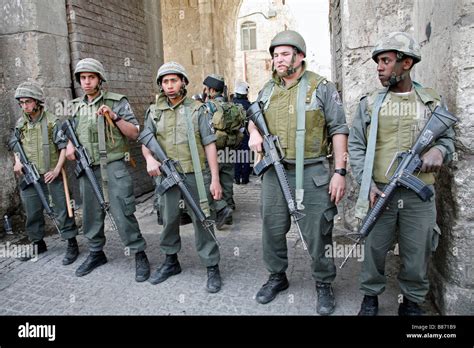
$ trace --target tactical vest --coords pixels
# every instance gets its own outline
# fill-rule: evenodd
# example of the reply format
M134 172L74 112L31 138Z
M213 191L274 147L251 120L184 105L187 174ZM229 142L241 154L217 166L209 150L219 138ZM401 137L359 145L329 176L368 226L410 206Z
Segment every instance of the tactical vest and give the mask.
M298 84L293 85L288 89L272 80L267 83L262 91L262 95L267 94L264 89L274 88L268 101L262 100L266 106L265 117L270 133L278 137L286 159L291 160L296 160L296 151L297 107ZM305 143L304 159L311 159L327 155L327 133L325 117L323 111L317 105L316 98L314 93L318 87L320 83L328 83L325 78L313 72L306 71L308 78L308 91L306 96Z
M76 133L80 142L86 149L94 165L99 165L100 160L98 130L98 124L97 126L98 116L95 114L99 107L105 104L112 109L115 103L117 103L126 96L109 92L101 92L102 96L99 97L91 104L86 103L81 97L72 101L75 103L75 112L74 117L76 121ZM124 158L129 151L129 146L127 138L121 133L117 126L111 128L111 132L113 140L106 137L107 162L109 163Z
M58 118L47 111L43 111L38 120L34 123L30 122L28 116L24 113L17 125L21 135L21 142L26 155L29 161L35 165L39 172L39 174L44 174L49 171L54 169L59 159L59 152L53 140L54 138L53 130ZM45 158L45 154L43 144L43 131L47 131L47 137L49 141L49 161ZM46 119L47 130L42 128ZM44 162L50 162L48 164Z
M385 175L395 153L400 152L408 151L416 140L420 132L431 115L431 111L425 104L433 103L432 109L438 105L440 101L440 97L434 90L427 88L423 88L417 93L414 89L409 93L400 95L389 92L383 103L379 113L379 119L373 173L373 180L380 183L388 183L390 178L393 174L399 162L396 160L390 171ZM423 173L419 172L414 174L426 184L432 184L436 181L433 173ZM370 116L377 92L368 96L368 112ZM369 137L370 131L370 126L369 124L367 138Z
M201 104L186 97L181 103L172 108L167 104L166 100L162 99L159 105L154 104L150 106L150 115L153 119L156 130L156 138L164 150L168 157L179 162L184 173L190 173L194 172L193 164L187 136L187 127L185 110L189 108L189 112L191 112L196 142L201 168L205 168L205 152L201 140L198 118L199 112L194 112Z

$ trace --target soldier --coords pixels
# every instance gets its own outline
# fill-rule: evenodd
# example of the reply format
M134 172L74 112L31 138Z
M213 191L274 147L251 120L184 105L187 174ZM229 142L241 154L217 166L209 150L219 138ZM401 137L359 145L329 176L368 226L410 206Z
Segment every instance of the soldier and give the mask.
M312 259L312 275L316 282L317 298L317 312L322 315L329 315L335 310L335 299L331 284L337 274L332 257L326 256L325 247L332 244L333 219L337 212L336 204L343 198L345 187L345 158L348 132L341 100L334 84L313 72L307 70L305 61L306 47L304 39L295 31L287 30L277 34L271 42L269 50L272 56L274 69L273 78L267 83L259 94L258 100L263 106L264 115L271 134L278 136L285 158L283 162L292 188L296 190L296 203L305 215L299 222ZM263 285L256 295L257 302L264 304L273 300L279 292L288 288L289 284L285 272L288 266L286 235L290 228L290 218L287 205L279 185L275 170L271 166L262 177L263 258L270 275L268 282ZM250 135L249 146L254 151L262 153L262 137L254 124L251 120L248 127ZM335 173L331 176L327 157L329 140L332 140L335 163ZM297 123L306 131L297 133Z
M210 201L211 197L219 200L222 196L222 189L219 182L219 174L217 160L216 137L204 112L199 108L202 104L186 96L186 85L190 82L183 66L175 62L169 62L164 64L159 68L156 80L160 90L155 103L147 110L145 118L145 126L151 130L169 158L179 162L185 176L185 183L190 189L194 197L201 196L200 190ZM151 284L158 284L172 276L180 273L181 269L177 256L181 248L181 242L179 234L180 208L182 197L177 186L168 190L159 200L160 214L163 220L163 228L160 238L161 249L166 255L165 261L150 278ZM195 232L196 248L201 261L207 268L208 277L206 290L211 293L217 293L221 288L221 278L218 264L220 260L219 248L214 239L203 227L190 208L186 210L191 216ZM142 145L142 151L147 163L147 170L150 176L161 178L160 164L153 156L148 148ZM204 168L206 157L209 164L211 175L209 183L209 175L205 175L200 171ZM195 141L190 140L188 136L191 132L195 134ZM209 210L208 206L204 209Z
M249 183L249 179L251 171L250 164L250 153L248 145L249 136L248 134L247 127L243 127L241 130L244 136L241 143L237 149L238 151L237 160L234 167L234 180L237 185L243 184L245 185ZM249 109L250 103L248 97L248 91L249 87L246 82L239 82L236 87L234 96L233 101L234 103L242 105L245 110Z
M219 75L212 74L207 76L203 82L204 86L204 92L208 115L216 132L217 139L216 144L218 152L224 155L219 157L219 176L223 192L223 196L221 200L211 202L211 207L216 215L216 228L220 230L224 224L232 225L232 210L235 209L235 203L233 199L233 191L234 163L231 162L230 153L234 150L235 146L229 147L230 140L236 142L237 140L229 126L231 122L227 123L226 121L231 119L232 115L225 115L226 112L232 112L226 99L224 90L226 89L224 78Z
M397 152L410 149L434 108L441 103L440 97L433 89L422 87L411 79L410 72L414 65L421 60L420 47L409 34L394 31L378 42L372 52L372 58L377 64L378 77L384 88L362 98L355 116L349 138L350 163L356 181L362 185L356 208L356 217L363 218L367 212L369 205L373 205L387 183L396 166L385 176L391 160ZM398 238L400 254L401 268L398 278L403 297L398 310L399 315L421 315L422 311L418 304L424 301L429 288L427 272L430 254L436 249L439 230L436 224L436 208L434 198L424 203L414 191L400 187L396 189L395 197L378 221L367 238L364 247L365 254L360 277L360 288L364 296L359 315L376 315L378 311L378 297L385 289L385 258L395 239L395 232L397 225L399 230ZM447 163L452 159L454 131L450 127L422 157L423 164L418 177L426 184L433 185L435 181L434 172L438 172L443 163ZM370 142L372 134L376 137Z
M25 82L20 84L15 93L15 97L23 111L22 116L16 124L16 128L20 133L22 146L29 161L33 163L41 176L40 183L46 196L50 195L62 238L68 240L66 253L62 261L63 265L71 264L76 260L79 254L79 250L76 238L78 231L74 219L68 216L66 200L61 171L65 162L67 140L61 136L58 118L44 108L45 97L42 89L37 82ZM36 245L38 254L46 252L47 246L43 239L45 234L44 227L45 223L43 212L43 206L34 187L31 185L20 191L21 198L26 214L26 221L25 228L31 242ZM19 176L23 175L23 166L15 154L14 172ZM25 255L19 258L23 261L29 260L32 256Z
M135 252L136 270L135 281L142 282L149 278L150 270L149 262L145 253L146 243L140 231L138 223L134 213L136 209L132 180L125 163L129 155L128 140L134 140L138 137L139 125L125 96L107 91L102 88L102 83L106 81L105 70L100 62L91 58L84 58L77 63L74 73L76 79L85 93L84 97L73 100L75 112L73 118L79 142L85 147L91 159L95 176L102 183L102 187L106 201L110 198L110 211L115 221L120 236L126 248L126 253ZM89 241L90 254L84 262L76 271L76 276L80 277L86 275L98 267L106 263L107 259L103 250L106 240L104 232L104 220L105 214L99 204L85 175L82 175L79 180L83 209L83 218L84 234ZM74 147L70 141L67 147L67 158L75 161ZM104 119L108 116L113 122L113 126L107 124Z

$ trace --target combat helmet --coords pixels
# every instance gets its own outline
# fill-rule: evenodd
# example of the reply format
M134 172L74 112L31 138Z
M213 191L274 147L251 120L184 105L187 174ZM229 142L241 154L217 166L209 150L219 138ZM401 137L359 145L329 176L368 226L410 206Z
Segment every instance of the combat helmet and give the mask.
M377 62L376 58L380 53L390 51L395 51L400 52L409 57L413 58L415 64L421 61L421 56L420 47L418 43L414 39L414 38L406 33L400 32L392 32L385 37L379 40L375 46L372 52L372 59Z
M297 32L292 30L286 30L277 34L272 40L269 49L270 54L273 56L273 52L275 47L280 46L295 46L306 58L306 45L305 41L301 35Z
M186 84L189 84L189 79L185 69L182 65L176 62L172 61L164 64L158 69L158 71L156 79L157 84L160 85L162 77L169 74L177 74L183 76Z
M44 92L39 83L32 81L28 81L20 84L17 88L15 92L15 99L19 100L21 98L32 98L40 102L40 103L44 103L45 99Z
M102 64L102 63L95 59L91 58L86 58L81 60L77 63L74 73L75 77L75 78L78 83L80 83L80 73L83 72L90 72L98 74L102 82L106 82L106 77L105 70Z
M242 81L236 84L236 87L234 92L237 94L246 95L248 94L249 85L247 83Z

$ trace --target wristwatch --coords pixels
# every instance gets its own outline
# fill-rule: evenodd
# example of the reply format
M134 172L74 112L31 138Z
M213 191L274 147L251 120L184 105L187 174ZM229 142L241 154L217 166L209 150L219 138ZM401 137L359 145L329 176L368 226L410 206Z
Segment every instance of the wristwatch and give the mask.
M347 172L347 170L343 168L339 168L341 169L335 169L335 173L337 173L342 176L345 176Z

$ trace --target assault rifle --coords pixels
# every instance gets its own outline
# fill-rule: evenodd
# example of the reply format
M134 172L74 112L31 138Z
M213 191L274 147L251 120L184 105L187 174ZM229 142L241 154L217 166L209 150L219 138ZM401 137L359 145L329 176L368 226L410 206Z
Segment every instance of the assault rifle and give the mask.
M21 190L25 190L28 186L32 185L36 191L45 211L48 216L52 221L59 234L60 232L58 222L55 216L53 209L49 205L41 185L39 181L40 180L40 176L35 165L31 162L28 159L21 144L19 129L15 129L13 134L8 144L9 150L14 152L18 157L23 167L22 170L24 174L20 182L20 186Z
M212 222L208 220L199 205L197 204L184 180L185 178L184 174L177 170L178 166L181 170L179 162L173 160L168 157L156 139L153 133L149 128L145 128L140 134L137 140L150 150L156 159L161 163L160 170L164 175L165 177L157 188L157 194L162 195L173 187L177 186L180 190L186 204L191 209L206 231L210 233L213 238L219 246L219 244L212 230Z
M284 157L278 137L270 133L264 118L259 102L253 102L247 111L247 118L253 122L263 137L263 147L265 155L263 157L259 162L254 165L254 172L258 177L272 166L274 167L283 195L287 203L289 213L295 224L298 232L301 239L304 250L307 250L307 246L304 240L298 221L306 215L297 210L295 201L288 180L285 169L281 161Z
M363 238L367 237L395 194L396 188L400 186L412 190L419 196L422 201L426 201L432 197L434 193L431 188L413 174L421 169L422 163L420 156L428 147L432 143L437 140L439 136L457 122L457 118L441 106L437 106L432 113L411 149L406 152L396 153L389 166L386 174L387 176L397 159L399 163L389 182L384 188L383 192L384 196L380 196L373 207L369 211L362 222L357 233L358 236L355 243L339 268L342 268L356 246L360 243Z
M109 202L106 202L101 188L95 175L92 168L92 162L85 148L80 144L72 124L71 120L67 119L62 126L62 131L71 142L75 149L76 165L74 172L77 178L85 174L100 205L102 209L106 214L110 222L113 229L117 232L117 227L114 219L109 210Z

